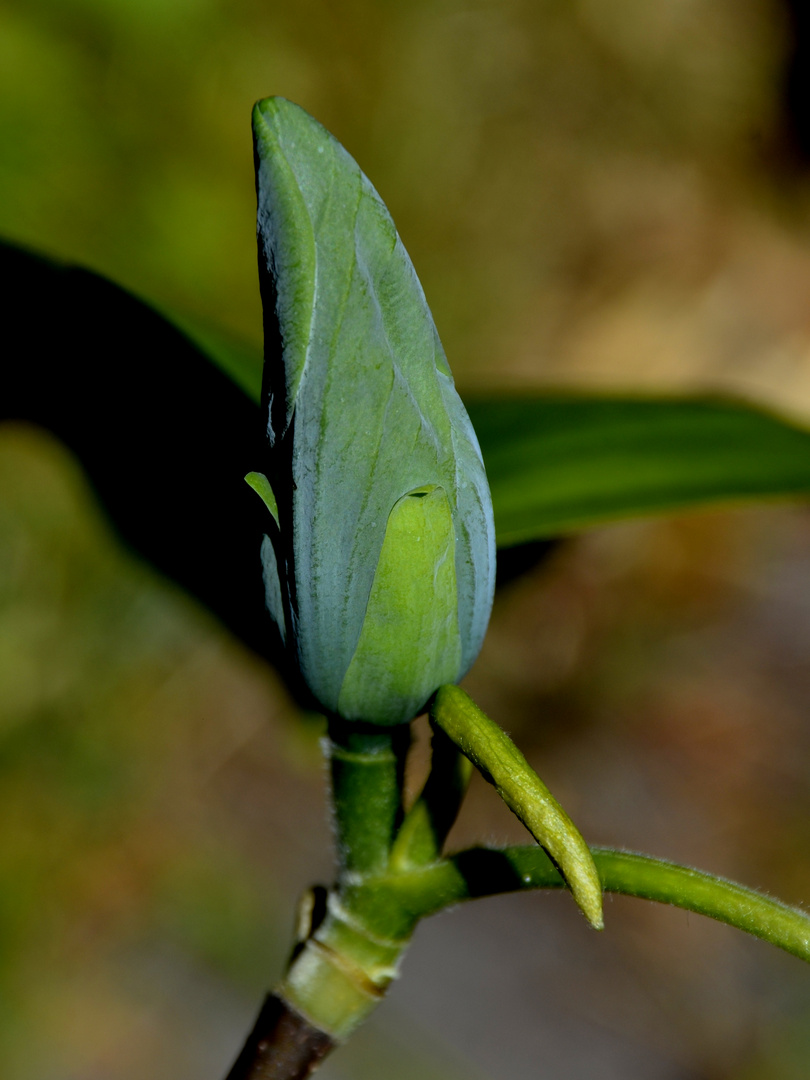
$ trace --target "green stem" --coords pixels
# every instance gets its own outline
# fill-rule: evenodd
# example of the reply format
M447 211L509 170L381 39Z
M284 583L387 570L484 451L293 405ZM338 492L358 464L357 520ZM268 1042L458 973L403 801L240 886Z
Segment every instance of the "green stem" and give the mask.
M739 884L697 870L639 854L597 847L591 849L604 890L668 904L716 919L762 939L810 963L810 915ZM389 886L396 891L400 909L415 920L467 899L520 890L564 887L565 881L546 854L538 847L517 846L499 850L482 848L470 849L419 871L392 879Z
M388 923L402 921L382 918L383 928L379 933L345 902L357 889L363 897L380 880L387 880L390 852L402 815L402 796L405 757L410 741L409 728L388 728L344 721L335 716L330 718L327 745L332 781L332 796L338 843L339 867L337 884L329 892L319 917L312 919L318 904L303 904L298 944L277 995L284 1003L334 1043L342 1041L376 1007L396 974L399 959L408 942L408 934L399 937L389 931Z
M387 728L343 721L336 716L330 720L327 747L330 764L339 860L339 877L377 874L386 870L390 850L402 815L402 792L405 758L410 740L408 727Z
M325 1033L335 1042L343 1041L379 1003L397 973L398 963L409 941L377 933L345 903L339 893L333 892L328 895L326 916L297 951L278 990L279 997L306 1019L312 1026Z

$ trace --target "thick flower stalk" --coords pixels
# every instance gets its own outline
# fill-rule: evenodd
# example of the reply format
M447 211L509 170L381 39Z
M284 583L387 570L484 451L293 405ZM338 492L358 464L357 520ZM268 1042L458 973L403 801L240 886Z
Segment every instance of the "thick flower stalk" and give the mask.
M421 287L387 209L352 157L319 123L296 105L277 97L257 103L253 116L257 172L259 265L267 341L263 393L267 442L263 472L248 478L272 510L262 551L267 603L311 693L322 708L350 720L390 726L412 720L440 685L459 681L481 650L494 590L495 535L489 490L477 439L456 389Z

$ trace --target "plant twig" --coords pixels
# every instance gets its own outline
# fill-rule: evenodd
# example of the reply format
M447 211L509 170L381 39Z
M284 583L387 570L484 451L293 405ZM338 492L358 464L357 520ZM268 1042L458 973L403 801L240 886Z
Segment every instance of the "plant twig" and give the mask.
M677 906L721 921L762 939L810 963L810 914L729 880L649 856L594 846L591 850L604 890ZM459 853L421 870L404 874L390 885L414 921L464 900L519 890L565 887L561 875L541 847L517 846L500 849L474 848Z
M330 1036L311 1025L307 1020L293 1010L278 996L271 994L266 999L253 1028L238 1058L225 1080L305 1080L337 1044Z
M573 822L507 734L480 709L464 690L454 685L442 685L437 691L431 703L431 722L440 728L493 786L509 808L522 822L558 867L578 906L590 924L598 930L603 928L602 887L590 850Z
M332 798L338 845L339 875L377 873L385 869L392 843L402 815L402 795L405 761L411 735L407 727L388 728L358 723L349 723L334 715L329 721L329 734L325 747L330 763Z

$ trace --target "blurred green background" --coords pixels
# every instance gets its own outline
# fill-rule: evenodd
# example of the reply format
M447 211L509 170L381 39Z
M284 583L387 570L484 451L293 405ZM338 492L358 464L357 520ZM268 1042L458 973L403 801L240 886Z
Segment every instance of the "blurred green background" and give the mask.
M348 147L386 200L421 277L461 391L553 385L628 388L713 388L750 396L810 420L810 178L784 92L796 30L788 5L771 0L442 0L275 4L245 0L0 0L0 235L98 270L156 304L257 348L260 338L249 112L254 99L276 92L303 104ZM0 429L0 1075L16 1080L221 1080L288 948L295 896L332 872L316 717L299 717L275 674L225 635L207 614L120 546L72 459L44 432L12 424ZM717 512L608 528L568 543L500 594L486 647L467 684L473 694L518 740L590 839L700 865L797 902L810 901L810 518L803 508ZM325 1077L695 1080L798 1080L808 1075L810 976L798 961L685 913L619 899L607 903L607 933L593 936L563 895L483 901L421 927L400 983L371 1023L323 1069ZM454 841L521 840L522 832L483 784L475 784Z

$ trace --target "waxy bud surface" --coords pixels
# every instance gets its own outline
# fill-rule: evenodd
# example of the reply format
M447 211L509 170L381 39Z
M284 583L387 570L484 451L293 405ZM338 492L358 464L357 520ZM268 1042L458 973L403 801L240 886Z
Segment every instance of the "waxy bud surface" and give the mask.
M265 323L263 405L267 436L265 461L249 479L272 511L262 552L268 606L313 695L324 709L358 721L389 725L411 721L441 684L458 682L478 655L490 613L494 586L495 540L490 496L477 439L458 394L420 284L385 205L349 153L303 109L281 98L268 98L254 106L253 123L257 173L259 265Z

